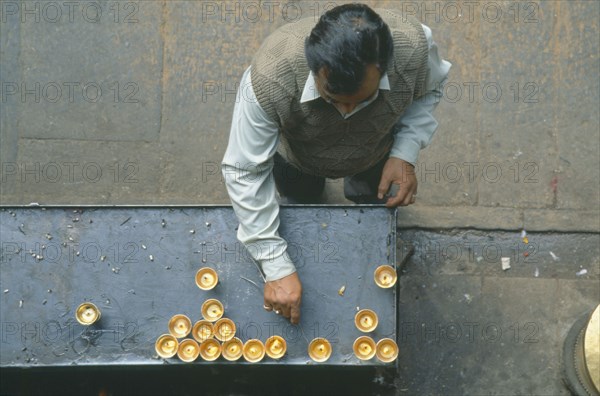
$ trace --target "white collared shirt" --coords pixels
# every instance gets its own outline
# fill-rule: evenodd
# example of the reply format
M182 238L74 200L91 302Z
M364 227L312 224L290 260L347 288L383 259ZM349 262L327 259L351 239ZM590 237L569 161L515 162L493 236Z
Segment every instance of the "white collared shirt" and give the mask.
M336 108L345 119L347 119L377 99L380 90L390 90L390 85L387 73L384 73L380 79L378 90L368 99L360 103L349 113L345 113L336 107ZM300 103L305 103L317 99L321 97L318 91L314 75L311 70L307 79L300 99Z
M278 235L279 223L279 206L275 184L272 174L273 158L279 143L279 133L277 125L259 105L252 88L250 67L243 75L236 99L232 120L229 143L222 162L222 171L233 208L240 223L237 236L253 258L260 263L268 281L277 280L295 272L295 267L287 252L287 242ZM432 113L442 96L442 88L452 64L439 57L436 44L432 39L431 30L422 24L429 48L426 94L413 102L406 109L394 127L394 142L389 156L402 159L414 165L417 161L420 150L428 145L438 125ZM301 102L317 99L319 95L315 85L314 76L310 73L304 87ZM360 111L377 98L378 90L374 97L356 107L346 118ZM388 77L385 73L380 80L380 90L390 89Z

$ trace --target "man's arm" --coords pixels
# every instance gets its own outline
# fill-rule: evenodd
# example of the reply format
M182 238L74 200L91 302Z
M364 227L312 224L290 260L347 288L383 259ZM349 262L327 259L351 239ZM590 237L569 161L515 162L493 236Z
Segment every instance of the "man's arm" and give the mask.
M279 219L279 205L277 201L275 184L272 176L273 162L272 158L276 151L279 140L278 127L266 114L255 98L250 79L250 67L243 75L236 98L228 146L222 162L222 170L228 192L236 215L240 223L237 234L238 238L245 246L251 255L261 266L266 277L265 294L265 309L275 309L296 323L299 319L299 311L301 287L295 268L287 252L287 242L278 235Z
M433 41L431 31L428 26L422 25L429 46L428 59L428 71L425 85L426 93L414 101L407 107L395 126L394 143L390 153L390 157L383 170L378 192L380 200L388 190L391 183L398 184L400 188L396 196L388 199L387 206L391 207L408 205L414 202L417 191L417 182L414 170L421 149L426 147L430 142L437 128L438 124L433 115L434 110L442 98L442 90L452 63L440 58L437 48L437 44Z

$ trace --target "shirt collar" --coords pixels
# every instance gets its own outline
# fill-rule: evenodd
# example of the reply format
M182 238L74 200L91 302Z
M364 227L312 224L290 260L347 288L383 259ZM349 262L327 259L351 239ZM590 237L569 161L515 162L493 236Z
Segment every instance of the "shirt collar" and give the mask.
M299 103L304 103L310 101L320 98L320 95L317 89L314 74L310 71L304 87L302 95ZM379 86L379 90L390 90L390 85L387 73L384 73L380 80Z

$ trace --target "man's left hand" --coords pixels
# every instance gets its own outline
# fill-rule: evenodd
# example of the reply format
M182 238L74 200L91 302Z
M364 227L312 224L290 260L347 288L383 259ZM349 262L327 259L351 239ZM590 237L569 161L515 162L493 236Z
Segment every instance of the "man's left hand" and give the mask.
M391 157L386 161L383 169L380 182L378 188L378 198L383 199L385 195L389 190L392 184L398 185L399 189L395 196L392 196L387 199L386 206L390 208L409 205L415 202L417 194L417 187L418 183L416 177L413 165L399 158Z

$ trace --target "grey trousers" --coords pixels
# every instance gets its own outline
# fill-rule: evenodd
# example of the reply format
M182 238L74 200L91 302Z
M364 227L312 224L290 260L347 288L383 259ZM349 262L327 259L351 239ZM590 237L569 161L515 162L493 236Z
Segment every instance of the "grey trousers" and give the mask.
M293 203L310 204L321 203L322 195L325 184L325 178L305 173L295 166L288 162L277 152L274 157L274 163L273 174L277 188L281 196L286 198L286 202ZM387 156L372 167L356 175L344 177L344 194L347 199L359 204L381 204L385 203L385 199L381 200L377 199L377 192L383 168L387 159Z

